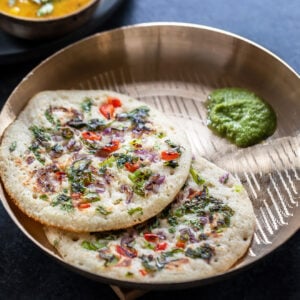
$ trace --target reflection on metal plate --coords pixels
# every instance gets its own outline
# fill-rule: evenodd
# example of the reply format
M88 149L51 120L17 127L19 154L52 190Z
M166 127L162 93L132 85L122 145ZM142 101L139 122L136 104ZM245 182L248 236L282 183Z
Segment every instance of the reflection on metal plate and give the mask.
M66 49L55 55L36 68L18 87L9 99L1 114L0 134L37 91L49 89L109 89L130 95L147 103L163 112L186 131L195 156L202 156L233 173L244 185L254 205L257 225L252 244L247 255L232 269L238 269L262 257L273 250L290 237L299 227L300 213L299 202L300 180L300 132L300 83L299 76L275 56L251 42L224 32L204 27L180 24L153 24L124 28L93 36ZM278 119L278 127L274 135L263 143L247 148L239 148L214 134L206 127L206 113L205 102L209 93L214 89L229 86L245 87L253 91L270 103L276 112ZM15 222L33 241L50 254L61 260L45 240L41 226L20 213L7 198L2 197L4 205ZM149 288L147 284L131 284L93 276L100 281L139 288ZM199 285L212 280L213 279L182 283L175 287ZM151 288L165 288L170 286L162 283Z

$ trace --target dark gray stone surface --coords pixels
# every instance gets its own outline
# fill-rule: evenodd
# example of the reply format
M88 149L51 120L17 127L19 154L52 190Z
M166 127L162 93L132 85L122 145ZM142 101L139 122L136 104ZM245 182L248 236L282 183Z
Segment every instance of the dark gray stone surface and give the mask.
M275 53L289 64L299 73L300 69L300 0L285 1L281 0L225 0L217 0L213 1L205 0L127 0L105 25L94 31L114 28L123 25L154 21L175 21L196 23L211 26L230 31L250 39L260 44ZM118 299L108 286L91 281L62 267L39 250L21 233L11 220L0 203L0 299ZM226 280L199 288L180 291L154 292L145 295L140 299L203 299L207 300L214 299L300 299L300 232L298 232L289 241L274 252L250 268ZM0 66L0 100L2 106L13 89L19 82L39 61L38 60L20 64Z

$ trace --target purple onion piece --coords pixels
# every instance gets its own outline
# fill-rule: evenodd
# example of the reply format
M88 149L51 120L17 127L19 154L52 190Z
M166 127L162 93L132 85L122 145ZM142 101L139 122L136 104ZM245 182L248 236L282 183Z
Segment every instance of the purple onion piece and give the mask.
M223 184L226 184L229 178L229 173L226 173L219 178L219 182Z
M102 133L104 135L110 135L112 132L112 128L110 127L108 127L104 129Z
M162 231L158 231L160 232L156 232L156 234L159 238L161 240L166 240L167 238L164 232Z
M133 197L133 192L132 188L128 185L121 185L120 190L121 193L126 193L126 204L129 204L131 201Z
M192 232L190 228L185 228L180 230L180 239L184 241L185 240L187 240L186 236L188 236L188 240L192 243L198 242L195 236Z
M199 216L201 217L199 219L201 224L204 225L208 223L209 222L208 217Z

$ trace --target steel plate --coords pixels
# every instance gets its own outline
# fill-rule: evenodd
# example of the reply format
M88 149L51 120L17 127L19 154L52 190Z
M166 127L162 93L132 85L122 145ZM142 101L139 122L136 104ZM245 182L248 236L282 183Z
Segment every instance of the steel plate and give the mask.
M9 98L0 115L0 135L16 117L30 98L36 93L43 90L70 89L109 89L130 95L144 101L160 110L184 128L192 145L195 156L201 155L237 176L244 184L254 205L256 217L256 229L252 243L247 255L236 264L230 271L207 279L173 284L139 284L109 279L91 274L64 263L47 241L40 224L28 218L15 207L1 187L1 197L4 207L17 225L35 244L54 258L70 268L96 280L125 287L152 289L180 288L199 285L227 276L256 261L275 249L299 229L300 211L299 201L300 181L300 134L300 79L298 74L276 56L256 44L230 33L211 28L189 24L169 23L153 23L122 28L92 36L60 51L42 63L24 78ZM214 89L229 86L249 88L272 105L278 115L278 126L274 135L263 143L247 148L239 148L216 136L206 126L206 111L204 103L209 93Z

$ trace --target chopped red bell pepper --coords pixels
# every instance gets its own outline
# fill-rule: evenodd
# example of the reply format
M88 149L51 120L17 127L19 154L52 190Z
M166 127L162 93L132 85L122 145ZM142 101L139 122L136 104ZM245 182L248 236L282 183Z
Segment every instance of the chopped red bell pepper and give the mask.
M79 209L85 209L90 207L91 206L90 203L80 203L78 206Z
M138 163L132 163L126 162L125 164L125 168L130 172L135 172L140 167Z
M55 173L55 177L57 181L61 181L66 177L66 173L59 171Z
M82 132L82 135L83 139L88 140L96 141L100 141L102 138L102 136L98 133L93 132L89 131L84 131L86 132Z
M111 144L108 144L101 148L102 151L108 152L110 152L108 153L113 152L119 149L120 147L120 142L117 140L113 140L109 143Z
M163 243L161 243L157 244L156 248L154 249L157 251L161 251L166 249L168 244L165 242Z
M104 117L109 120L113 118L114 116L115 109L114 108L113 104L107 103L105 103L100 106L99 110Z
M161 154L161 159L168 161L176 159L180 156L178 152L168 151L162 151Z
M139 270L139 271L142 276L146 276L148 273L146 270L142 269Z
M108 101L107 102L108 104L112 104L115 108L123 106L122 105L122 103L120 99L113 97L108 97Z
M156 242L158 239L159 238L158 235L151 233L144 233L144 237L147 241L152 242Z
M183 248L184 250L185 246L185 242L179 240L176 244L176 247L181 248Z

